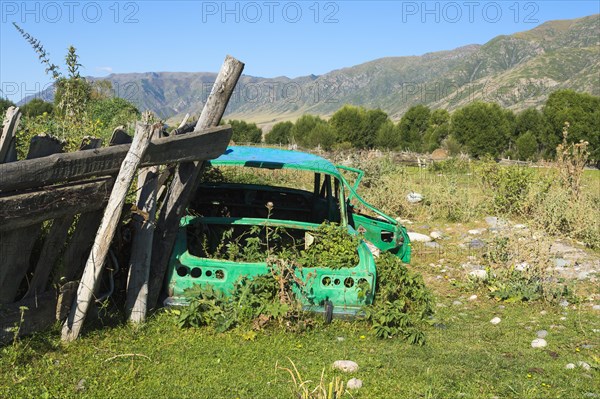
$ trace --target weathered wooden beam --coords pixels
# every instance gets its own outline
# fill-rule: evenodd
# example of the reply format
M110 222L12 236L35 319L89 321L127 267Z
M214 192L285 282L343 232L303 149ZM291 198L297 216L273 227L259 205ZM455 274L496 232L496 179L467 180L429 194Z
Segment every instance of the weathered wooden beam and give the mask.
M0 304L5 304L13 302L18 291L22 280L30 266L30 259L32 250L36 240L40 233L40 226L38 222L36 224L23 228L0 233Z
M28 291L23 298L29 298L44 292L49 282L49 278L52 270L60 255L67 239L69 229L72 225L75 217L74 215L68 215L54 219L51 227L45 239L32 277L30 281Z
M62 261L63 267L59 274L55 275L54 282L57 283L61 281L71 281L79 278L94 240L95 235L99 227L103 214L103 209L97 210L81 214L78 219L75 229L71 237L63 254Z
M94 293L96 289L108 251L119 221L127 193L135 173L155 131L160 129L160 125L156 124L151 126L139 124L136 127L136 134L117 176L115 185L112 191L91 251L80 282L75 300L62 330L62 340L71 341L77 338L81 329Z
M18 107L12 107L12 106L7 109L3 122L0 138L0 164L6 162L12 162L16 161L15 134L20 120L21 114Z
M59 182L73 181L94 176L102 176L118 172L120 167L130 147L127 143L110 147L49 156L33 160L28 160L0 165L0 192L38 187ZM188 134L168 137L157 139L151 142L141 162L142 167L178 162L214 159L224 152L232 134L230 126L225 125Z
M69 307L72 302L72 296L76 289L76 284L67 284L59 289L51 289L39 295L21 300L12 304L4 305L0 308L0 343L3 344L9 342L14 339L15 335L22 336L51 327L58 320L62 320L67 316ZM18 331L14 330L18 325Z
M137 205L138 213L133 214L134 230L134 236L132 244L129 266L129 273L127 286L126 313L129 320L134 323L144 322L146 315L147 307L148 285L152 247L156 218L158 183L158 166L141 169L138 175L138 188Z
M156 307L163 286L163 282L170 255L174 245L180 220L190 200L203 164L202 162L183 162L179 164L171 184L165 202L161 207L160 213L157 223L157 230L154 235L154 241L150 274L148 298L148 308ZM243 63L230 56L227 56L218 75L198 121L193 134L202 134L203 130L219 124L235 87L244 67Z
M21 194L6 194L0 195L0 232L7 231L64 216L72 215L83 212L88 212L101 208L107 201L114 179L110 177L105 177L82 183L71 183L63 185L50 187Z
M0 227L0 245L5 246L2 250L3 254L0 258L0 303L9 303L13 301L19 290L22 281L30 267L32 251L41 232L42 222L47 219L46 215L39 219L20 219L21 224L11 224L15 219L5 220L2 216L4 212L23 211L27 212L28 208L20 208L20 203L8 200L3 202L0 198L0 219L2 223ZM33 159L63 151L63 143L48 135L36 135L31 140L27 157Z

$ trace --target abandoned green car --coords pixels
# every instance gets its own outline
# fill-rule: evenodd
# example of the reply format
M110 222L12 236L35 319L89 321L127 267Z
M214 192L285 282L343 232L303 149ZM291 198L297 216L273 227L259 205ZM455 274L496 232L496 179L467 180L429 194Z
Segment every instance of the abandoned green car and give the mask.
M314 252L307 264L292 266L296 281L302 282L294 286L294 294L305 310L340 315L355 315L363 306L372 303L375 291L377 257L380 251L389 251L406 263L410 262L410 245L406 229L395 220L365 202L356 191L363 174L360 170L342 166L336 166L322 157L302 152L265 148L230 146L223 155L209 163L186 216L181 220L179 233L170 261L167 278L167 304L186 303L186 291L194 287L211 288L230 294L241 279L271 273L272 254L295 249L297 254L306 254L310 247L318 248L314 238L331 233L324 225L335 226L354 242L353 257L347 257L349 264L338 265L310 264L310 259L324 259Z

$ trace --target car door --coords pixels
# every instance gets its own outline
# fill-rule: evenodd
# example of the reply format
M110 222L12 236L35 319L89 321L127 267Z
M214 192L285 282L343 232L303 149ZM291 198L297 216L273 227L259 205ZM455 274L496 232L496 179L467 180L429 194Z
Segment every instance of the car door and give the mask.
M364 173L357 169L337 165L338 169L357 174L352 185L342 176L343 183L348 192L346 200L348 223L369 242L382 251L391 252L406 263L410 262L410 242L405 227L392 218L368 203L358 194L356 190Z

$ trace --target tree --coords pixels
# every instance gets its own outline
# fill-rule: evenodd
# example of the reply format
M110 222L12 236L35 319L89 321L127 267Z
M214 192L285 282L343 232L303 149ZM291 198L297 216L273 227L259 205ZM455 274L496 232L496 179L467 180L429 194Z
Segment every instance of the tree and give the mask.
M309 142L311 147L315 147L319 146L325 150L330 150L336 142L336 135L334 129L326 122L321 120L321 121L317 123L309 135Z
M429 126L429 121L431 112L428 106L422 105L417 105L410 108L402 117L399 123L400 141L400 146L402 149L406 149L417 152L422 151L423 137Z
M351 143L353 147L360 148L364 148L368 146L369 140L365 137L364 128L366 116L366 111L362 108L349 105L345 105L333 114L328 123L332 126L337 137L340 142L347 142Z
M336 143L337 139L336 133L333 127L319 117L307 114L300 117L293 126L291 133L294 141L304 147L310 148L320 145L326 149L330 149L332 145Z
M240 120L229 120L227 123L231 125L233 133L232 138L233 142L248 143L260 143L262 140L262 129L258 128L255 123L248 123L244 121Z
M34 98L26 104L21 107L20 108L24 116L33 117L41 115L45 113L50 114L53 112L53 104L49 102L45 102L45 101L39 98Z
M390 120L388 116L385 112L380 109L376 109L374 110L367 110L364 114L362 124L363 122L362 135L362 139L359 144L364 148L373 148L375 144L377 135L380 127Z
M508 141L511 131L511 124L505 112L499 105L494 103L474 102L454 112L451 119L451 130L452 134L459 144L465 146L467 151L473 156L478 157L488 154L494 156L500 155L508 146Z
M280 122L276 124L272 127L271 131L265 135L265 142L268 144L291 144L292 132L294 125L290 120L285 122Z
M538 150L538 144L534 132L528 131L518 137L515 143L517 155L519 159L524 160L534 160L536 154Z
M556 147L562 140L562 132L565 122L569 122L570 125L568 139L569 142L577 142L584 140L589 142L590 158L597 161L600 160L600 97L594 96L588 94L576 92L572 90L558 90L550 94L550 95L543 109L543 113L549 123L549 131L547 137L542 142L546 147L549 155L554 155Z
M102 126L112 129L120 125L126 125L140 116L139 110L130 102L121 98L116 97L112 98L107 98L96 100L92 100L88 105L88 116L92 121L101 123Z
M375 144L376 148L383 148L391 150L398 148L400 144L400 140L399 131L392 121L388 119L379 128L376 135Z
M431 113L427 129L423 137L423 150L427 152L431 152L438 148L440 148L444 139L450 134L450 115L448 111L444 109L437 109Z

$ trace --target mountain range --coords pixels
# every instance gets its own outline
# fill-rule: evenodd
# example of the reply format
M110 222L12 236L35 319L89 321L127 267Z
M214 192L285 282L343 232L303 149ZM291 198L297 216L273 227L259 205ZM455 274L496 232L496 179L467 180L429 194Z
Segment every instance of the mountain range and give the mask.
M399 119L408 108L416 104L425 104L433 108L445 108L451 111L475 100L494 102L514 110L541 106L551 91L564 87L600 96L600 14L572 20L549 21L531 30L509 35L497 36L483 45L473 44L446 51L433 52L418 56L388 57L316 76L264 78L242 75L227 109L226 118L247 120L266 126L282 120L293 120L305 113L328 116L345 104L383 109L394 119ZM116 94L133 102L140 110L149 109L165 119L178 120L185 112L198 115L216 77L216 73L198 72L148 72L115 74L102 78L111 82ZM41 94L44 99L52 99L52 89Z

